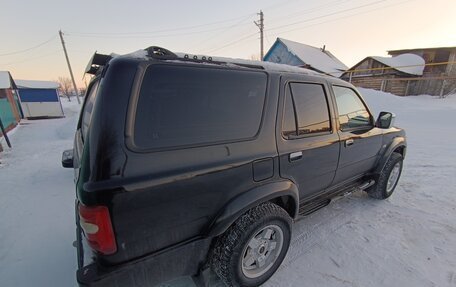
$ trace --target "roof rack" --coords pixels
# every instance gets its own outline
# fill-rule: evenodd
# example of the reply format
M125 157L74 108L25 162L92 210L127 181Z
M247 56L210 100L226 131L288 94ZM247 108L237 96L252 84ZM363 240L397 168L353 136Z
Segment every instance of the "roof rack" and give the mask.
M211 57L184 54L184 56L180 56L164 48L156 46L152 46L145 49L147 52L148 56L154 59L169 60L176 60L192 62L197 63L206 63L217 64L221 65L232 64L248 68L263 69L264 71L264 67L260 65L241 63L225 61L215 60Z
M145 49L147 52L149 57L156 59L170 60L177 59L178 59L178 56L172 52L164 48L156 46L151 46Z
M112 59L112 56L103 54L99 54L95 52L91 59L90 60L85 70L85 73L88 73L94 75L104 66Z

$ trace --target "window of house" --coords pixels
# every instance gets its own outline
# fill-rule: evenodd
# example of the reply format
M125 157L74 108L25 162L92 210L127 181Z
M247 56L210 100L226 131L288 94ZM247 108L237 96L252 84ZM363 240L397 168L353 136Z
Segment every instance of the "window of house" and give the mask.
M356 93L352 89L345 87L337 86L333 86L334 91L339 115L340 128L342 131L347 130L361 128L371 127L372 125L371 117L364 104Z

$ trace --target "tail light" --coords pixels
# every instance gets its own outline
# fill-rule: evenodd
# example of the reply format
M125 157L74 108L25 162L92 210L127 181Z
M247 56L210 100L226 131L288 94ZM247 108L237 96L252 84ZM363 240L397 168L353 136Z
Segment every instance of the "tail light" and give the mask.
M109 212L108 208L104 206L89 207L79 204L80 225L83 230L89 244L91 248L102 253L107 255L115 253L117 249L116 243L113 230Z

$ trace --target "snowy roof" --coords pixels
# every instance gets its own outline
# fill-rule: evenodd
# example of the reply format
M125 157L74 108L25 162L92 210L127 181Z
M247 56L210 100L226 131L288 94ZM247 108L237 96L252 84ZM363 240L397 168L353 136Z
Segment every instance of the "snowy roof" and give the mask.
M59 83L51 81L47 81L27 80L15 80L15 82L18 88L40 89L56 89L59 87Z
M413 75L423 75L423 71L425 67L425 62L423 58L417 55L413 54L402 54L397 56L391 57L385 57L375 56L369 57L375 60L395 69L402 72Z
M305 63L318 70L325 73L330 74L337 77L341 75L343 71L347 70L349 68L339 60L327 50L323 51L322 49L296 42L288 40L281 38L276 39L282 42L286 46L290 52L296 56Z
M0 89L8 89L14 87L14 83L10 74L8 71L0 71Z

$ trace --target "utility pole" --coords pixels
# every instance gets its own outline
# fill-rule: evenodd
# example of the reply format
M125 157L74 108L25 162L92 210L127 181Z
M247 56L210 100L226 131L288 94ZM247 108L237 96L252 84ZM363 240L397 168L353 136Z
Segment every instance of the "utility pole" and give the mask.
M81 103L79 98L78 91L74 78L74 76L72 70L67 52L64 41L63 37L63 33L60 29L59 31L59 34L63 48L67 63L72 81L74 90L75 92L78 103L79 104Z
M260 18L259 22L255 21L254 22L256 26L260 29L260 60L263 61L264 53L264 15L262 11L260 9L260 13L257 14L261 17Z

